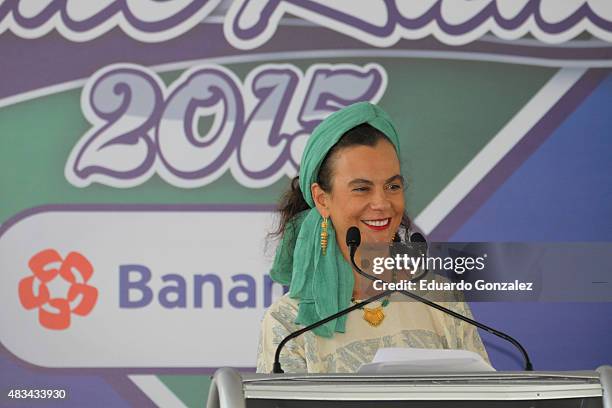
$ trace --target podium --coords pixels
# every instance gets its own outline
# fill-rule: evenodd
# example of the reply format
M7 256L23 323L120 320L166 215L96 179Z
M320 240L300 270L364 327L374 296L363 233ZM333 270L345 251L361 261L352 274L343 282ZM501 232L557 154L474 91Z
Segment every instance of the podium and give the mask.
M230 368L221 368L217 370L211 383L207 408L255 408L270 407L297 408L336 407L375 408L413 407L436 408L444 407L475 408L481 407L578 408L612 408L612 366L602 366L594 371L542 372L508 372L417 374L384 374L380 375L362 374L262 374L242 373Z

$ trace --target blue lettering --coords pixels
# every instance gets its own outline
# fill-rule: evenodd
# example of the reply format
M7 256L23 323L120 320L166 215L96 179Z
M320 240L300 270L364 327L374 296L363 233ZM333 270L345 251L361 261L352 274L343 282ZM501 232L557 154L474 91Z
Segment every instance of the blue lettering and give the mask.
M120 265L119 269L120 277L119 296L120 294L120 308L140 308L149 305L153 297L153 292L147 285L151 278L151 271L146 267L142 265ZM132 290L141 292L140 299L136 300L130 300L130 291ZM130 280L130 275L134 273L139 275L139 279L135 280Z
M213 285L214 295L214 308L222 308L222 284L221 280L218 275L210 274L205 275L194 275L194 308L202 308L202 287L204 283L209 282Z
M232 306L236 308L256 308L256 292L255 290L256 284L255 280L252 276L244 274L239 274L232 276L232 281L235 282L241 280L246 282L246 286L236 286L230 290L228 295L229 301ZM246 294L246 299L242 300L238 300L238 296L241 292Z
M186 276L179 274L166 274L160 276L161 282L159 291L155 288L159 285L149 286L152 276L151 270L147 266L136 264L119 265L119 307L128 309L143 308L150 305L156 294L159 305L167 309L186 309L188 301L188 291L192 291L188 286L191 276L193 280L193 308L203 308L205 298L209 307L222 308L225 295L232 308L257 308L257 282L253 276L246 274L238 274L230 276L233 283L228 292L224 292L222 278L216 274L197 274ZM279 295L287 293L288 287L280 285L272 280L269 275L263 275L262 283L263 307L269 307Z
M177 286L170 285L161 289L158 295L159 303L166 308L186 308L186 281L182 276L175 274L167 274L162 277L162 282L174 281ZM170 300L171 295L176 299Z

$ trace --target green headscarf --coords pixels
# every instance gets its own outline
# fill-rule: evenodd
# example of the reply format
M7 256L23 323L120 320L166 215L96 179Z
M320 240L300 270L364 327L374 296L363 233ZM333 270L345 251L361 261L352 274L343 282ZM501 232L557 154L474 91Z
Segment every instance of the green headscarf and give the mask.
M321 164L329 151L347 131L361 124L367 123L385 134L393 144L399 156L399 140L395 127L390 118L382 109L368 102L359 102L344 108L332 114L317 126L308 140L301 160L299 177L300 187L305 200L311 208L296 215L287 225L276 253L270 275L274 281L290 286L289 296L299 299L299 307L296 323L306 326L331 315L349 306L354 284L352 268L344 258L336 240L335 231L331 222L328 223L328 248L325 256L321 254L320 238L322 218L315 206L311 191L311 184L316 182ZM325 337L332 337L335 332L345 332L346 315L314 329L315 334Z

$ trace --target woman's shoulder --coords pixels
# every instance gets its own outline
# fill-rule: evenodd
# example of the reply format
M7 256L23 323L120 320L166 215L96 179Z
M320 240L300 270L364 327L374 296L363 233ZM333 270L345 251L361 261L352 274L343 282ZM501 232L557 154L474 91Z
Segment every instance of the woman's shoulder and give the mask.
M285 326L293 326L297 327L294 322L295 322L298 312L299 306L299 300L289 297L288 293L275 300L267 309L264 315L263 322L268 323L278 322Z

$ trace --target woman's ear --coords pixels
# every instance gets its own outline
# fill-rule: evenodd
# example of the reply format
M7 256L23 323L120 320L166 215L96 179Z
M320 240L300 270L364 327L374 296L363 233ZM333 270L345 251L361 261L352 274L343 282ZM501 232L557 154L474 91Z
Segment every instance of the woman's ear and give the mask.
M322 217L329 217L329 195L322 189L318 183L313 183L311 186L311 194L316 207L318 211Z

